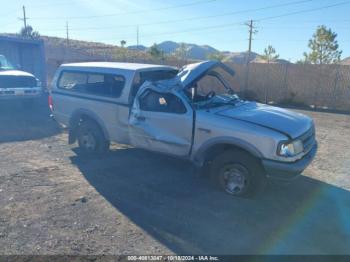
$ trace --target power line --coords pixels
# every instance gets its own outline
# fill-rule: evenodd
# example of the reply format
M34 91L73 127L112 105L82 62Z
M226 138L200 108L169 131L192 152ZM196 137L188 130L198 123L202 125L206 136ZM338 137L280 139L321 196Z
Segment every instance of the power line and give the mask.
M17 13L22 9L16 8L18 9L13 9L13 11L7 12L0 15L0 18L2 18L10 16L15 13Z
M330 5L324 6L317 8L301 10L297 12L286 13L278 16L270 17L265 17L257 19L254 20L254 22L280 18L282 17L294 15L301 13L312 12L321 10L342 5L350 4L350 1L345 1L343 2L342 2ZM244 20L240 22L229 23L212 26L195 28L180 31L174 32L167 32L159 34L152 34L151 36L165 35L172 34L176 34L186 32L200 31L204 30L217 28L228 27L235 25L244 25Z
M275 19L283 17L295 15L305 13L317 11L326 9L343 5L349 4L350 2L350 1L344 1L342 2L341 2L325 6L324 6L317 8L308 9L292 12L279 15L273 16L257 19L254 21L263 21L268 20Z
M40 20L38 19L47 20L52 20L67 19L71 20L72 19L85 19L100 18L117 16L119 15L136 14L148 12L162 11L165 10L174 9L191 6L209 3L219 1L217 0L199 0L201 1L197 1L189 3L176 5L158 8L152 9L148 9L136 11L120 13L113 13L101 15L82 16L64 17L35 17L31 18L33 19Z
M58 3L54 3L50 1L50 3L44 4L39 4L31 5L31 7L39 8L43 7L58 6L70 5L74 4L78 4L82 1L84 1L82 0L78 1L80 2L76 2L69 0L71 1L59 1ZM90 1L91 3L91 0L84 0L85 1L83 2L88 2Z
M19 21L15 21L5 24L1 25L1 27L4 27L10 25L19 23L17 22Z
M167 32L160 33L154 34L143 35L143 37L154 36L168 35L186 33L186 32L203 31L210 29L220 28L224 27L228 27L236 25L244 25L244 21L240 21L242 22L237 22L221 24L212 26L202 27L193 28L179 31ZM324 6L317 8L301 10L300 11L288 13L272 17L265 17L253 20L256 22L257 21L263 21L273 19L282 18L280 17L295 15L301 13L311 12L342 5L349 4L350 2L350 1L345 1L343 2L342 2L330 5Z
M314 1L315 0L304 0L300 1L301 0L297 1L290 2L274 5L266 6L258 8L247 9L230 12L220 14L205 16L199 16L181 19L169 20L155 22L147 23L141 25L135 24L122 25L106 27L94 27L76 28L70 29L76 31L84 30L88 31L99 30L107 30L117 28L123 28L141 26L143 27L146 26L165 24L181 22L188 21L201 20L221 17L234 15L237 14L241 14L245 13L261 11L275 8L301 4ZM50 29L50 31L61 31L64 29Z

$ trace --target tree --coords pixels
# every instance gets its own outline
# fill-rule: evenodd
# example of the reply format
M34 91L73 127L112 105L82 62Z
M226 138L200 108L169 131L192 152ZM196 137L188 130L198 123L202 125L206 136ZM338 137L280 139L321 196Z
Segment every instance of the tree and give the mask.
M327 29L326 26L322 25L317 28L316 33L314 33L312 39L310 39L308 45L311 50L309 53L304 53L305 60L313 64L330 64L339 62L341 57L342 51L339 50L339 46L337 40L336 41L337 34L330 29L331 28Z
M127 42L125 40L121 40L120 43L122 48L124 48Z
M179 59L183 61L186 60L187 56L187 48L185 44L183 43L181 43L179 47L179 48L176 49L175 54L176 57L181 58Z
M163 58L164 56L164 55L163 51L159 49L156 43L152 45L148 51L148 52L152 57L156 59Z
M211 60L223 61L225 59L225 55L219 52L214 52L216 53L212 53L207 56L208 59Z
M268 47L264 49L264 55L262 55L262 58L268 62L269 64L272 61L278 60L279 56L276 52L275 48L271 45L268 45Z
M40 34L36 31L33 30L32 26L28 25L26 27L22 27L22 29L21 29L19 34L23 37L28 38L36 39L40 38Z

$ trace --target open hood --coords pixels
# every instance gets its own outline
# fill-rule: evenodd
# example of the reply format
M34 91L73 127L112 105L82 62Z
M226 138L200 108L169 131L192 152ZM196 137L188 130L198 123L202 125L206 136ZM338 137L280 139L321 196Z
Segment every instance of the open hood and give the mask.
M231 68L222 63L218 61L206 61L198 63L192 64L191 64L184 66L180 71L178 75L178 76L182 83L184 89L186 89L191 88L194 84L196 82L201 78L207 73L212 70L216 68L220 68L224 70L228 73L233 76L235 73Z

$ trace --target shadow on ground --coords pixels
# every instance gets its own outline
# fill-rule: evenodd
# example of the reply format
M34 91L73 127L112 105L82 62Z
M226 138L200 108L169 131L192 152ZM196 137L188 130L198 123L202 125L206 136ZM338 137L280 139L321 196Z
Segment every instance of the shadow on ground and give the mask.
M289 185L270 184L264 193L258 199L236 199L214 190L206 179L192 174L190 165L182 161L136 149L121 149L99 158L86 158L72 157L72 162L78 167L89 182L109 202L142 229L170 249L179 254L255 254L259 253L270 254L350 254L350 192L303 176Z
M49 109L47 105L47 98L45 96L35 104L30 106L24 104L19 101L0 101L0 143L5 142L22 141L39 139L52 136L60 132L60 130L56 122L51 119Z

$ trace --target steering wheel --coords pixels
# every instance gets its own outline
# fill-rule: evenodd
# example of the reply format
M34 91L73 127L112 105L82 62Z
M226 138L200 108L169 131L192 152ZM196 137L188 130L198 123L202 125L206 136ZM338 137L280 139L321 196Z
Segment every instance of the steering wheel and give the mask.
M212 98L216 95L215 91L211 91L205 96L206 100L208 100Z

